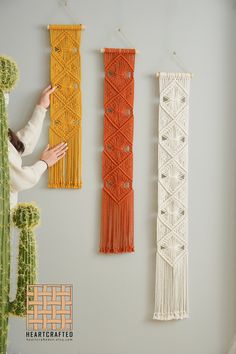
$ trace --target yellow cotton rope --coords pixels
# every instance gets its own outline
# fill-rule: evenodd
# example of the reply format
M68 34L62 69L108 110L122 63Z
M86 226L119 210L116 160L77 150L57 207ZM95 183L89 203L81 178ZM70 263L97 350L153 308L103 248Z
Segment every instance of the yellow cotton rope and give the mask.
M58 86L51 98L50 113L51 122L49 130L49 140L50 148L62 142L67 142L68 148L66 156L49 169L49 179L48 186L51 188L82 188L81 166L82 162L81 156L82 140L81 121L82 117L81 92L81 71L80 48L82 25L49 25L51 45L51 86Z

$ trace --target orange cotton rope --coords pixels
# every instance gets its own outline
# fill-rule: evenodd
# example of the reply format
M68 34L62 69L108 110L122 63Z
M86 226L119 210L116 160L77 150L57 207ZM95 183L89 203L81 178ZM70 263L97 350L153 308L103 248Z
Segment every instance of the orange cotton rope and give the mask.
M103 177L104 185L102 193L102 224L101 231L100 252L109 253L134 252L134 206L132 182L133 176L133 125L134 121L133 112L134 90L134 75L135 53L135 49L105 49L104 56L105 77L104 92L104 140L103 163Z
M49 169L49 179L48 186L51 188L82 188L81 166L82 162L81 155L81 144L82 140L81 121L82 117L81 96L81 74L80 51L80 46L82 25L50 25L51 53L51 84L58 87L52 96L50 110L51 122L49 132L49 138L50 146L54 146L61 142L68 142L68 148L66 156Z

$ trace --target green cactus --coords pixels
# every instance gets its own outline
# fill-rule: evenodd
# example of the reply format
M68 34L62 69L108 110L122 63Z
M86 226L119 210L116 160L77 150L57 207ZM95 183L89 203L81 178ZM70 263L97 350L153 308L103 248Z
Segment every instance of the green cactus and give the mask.
M9 313L22 317L26 315L26 295L27 285L31 285L36 283L36 248L35 239L33 231L33 228L39 224L40 216L38 208L32 204L28 203L21 203L13 210L12 219L15 226L20 229L19 253L18 262L18 271L17 288L17 292L15 300L10 303Z
M19 248L18 285L16 298L13 302L9 303L10 281L10 183L8 153L8 124L4 93L9 92L14 86L18 78L18 69L16 63L9 58L4 56L0 56L0 354L6 354L7 347L8 325L9 314L11 313L22 316L26 311L25 304L26 292L25 294L26 285L35 283L36 277L35 242L32 230L39 222L39 214L38 210L34 205L26 204L21 204L13 211L13 221L17 227L21 229Z
M0 56L0 91L4 92L8 92L12 90L15 86L19 78L19 71L16 63L10 58L6 56Z
M0 58L0 353L3 354L6 352L7 341L8 323L9 300L10 280L10 181L9 174L8 151L8 125L4 93L10 91L16 83L18 76L18 70L16 64L9 58L2 56Z

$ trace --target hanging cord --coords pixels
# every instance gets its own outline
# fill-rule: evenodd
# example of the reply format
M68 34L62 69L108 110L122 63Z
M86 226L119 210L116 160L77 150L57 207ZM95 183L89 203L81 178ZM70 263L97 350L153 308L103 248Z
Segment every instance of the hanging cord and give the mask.
M123 40L129 47L134 48L135 48L134 44L128 39L127 35L125 35L125 33L120 29L122 28L117 28L113 33L112 31L111 40L113 39L114 34L118 32L118 33ZM101 52L104 52L104 48L103 49L102 47ZM136 50L136 53L139 53L139 50Z
M173 57L176 62L183 71L187 71L184 64L177 54L176 51L173 51L172 54Z
M132 47L130 48L135 48L134 44L132 43L121 29L122 28L118 28L117 30L120 35L126 43L130 46Z
M184 73L188 73L192 79L193 75L189 70L188 71L185 64L180 58L177 54L176 51L172 51L174 52L169 52L169 54L179 67ZM157 73L155 74L158 78L160 74L160 72L157 72Z
M185 72L189 72L189 70L187 70L185 63L181 60L179 56L178 56L176 51L173 51L171 54L171 55L174 59L178 66Z
M69 4L69 1L67 0L62 1L61 2L63 5L63 7L65 11L70 16L72 20L75 24L78 23L78 22L74 16L73 17L73 12Z
M66 14L68 15L73 22L73 24L75 24L79 23L77 19L75 18L73 14L73 10L71 8L69 4L69 0L57 0L58 7L63 9ZM56 11L55 9L53 14L55 15L55 13L56 13L58 9Z

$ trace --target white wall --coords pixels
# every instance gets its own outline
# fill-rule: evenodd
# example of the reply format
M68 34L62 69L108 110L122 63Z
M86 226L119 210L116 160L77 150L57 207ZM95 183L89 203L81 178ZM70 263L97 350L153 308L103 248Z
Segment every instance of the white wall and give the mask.
M39 259L39 281L45 283L74 283L74 298L75 338L73 343L29 343L25 341L25 320L11 319L9 352L27 354L53 353L90 354L225 354L236 331L236 207L236 157L236 107L235 90L236 74L235 21L236 7L235 0L98 0L70 0L74 15L87 27L82 37L83 81L83 178L84 186L82 190L48 190L46 174L37 187L21 194L20 201L35 200L42 209L42 225L37 231ZM178 322L159 323L152 320L154 299L157 186L156 182L157 162L156 130L157 126L157 82L154 76L155 71L181 71L168 53L173 50L177 51L187 68L195 73L192 83L190 116L189 177L190 300L191 319ZM102 56L97 49L106 46L120 46L121 40L115 36L112 40L112 32L120 26L140 51L136 61L135 105L134 178L135 200L135 254L107 256L98 254L101 202L101 154L103 139L103 75ZM45 27L49 23L70 23L70 19L61 9L57 10L57 0L0 0L0 51L15 58L21 70L21 80L16 90L12 93L9 111L11 128L17 129L22 126L30 116L40 91L49 81L49 34ZM47 142L49 118L48 116L40 143L34 155L26 163L34 162Z

